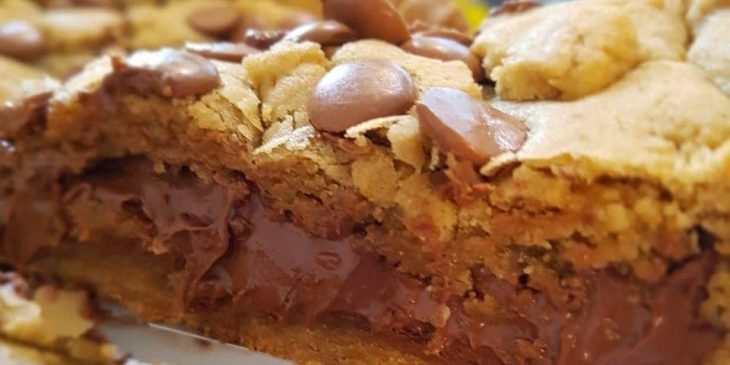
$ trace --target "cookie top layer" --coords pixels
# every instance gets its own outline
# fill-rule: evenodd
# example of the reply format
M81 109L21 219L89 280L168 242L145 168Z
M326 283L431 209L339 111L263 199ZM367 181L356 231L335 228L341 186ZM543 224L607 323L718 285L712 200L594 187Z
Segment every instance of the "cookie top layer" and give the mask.
M173 48L100 58L54 93L48 111L46 138L69 149L76 159L142 154L156 160L190 167L206 179L220 171L240 171L289 209L293 194L317 196L326 211L352 215L336 224L308 227L315 235L343 232L354 223L392 220L420 240L447 244L476 231L500 244L519 242L544 248L557 240L572 241L564 248L572 264L599 267L624 259L655 279L663 266L647 261L647 250L668 250L667 257L682 258L697 251L696 240L687 233L698 225L710 229L730 213L730 192L724 179L730 170L730 100L700 67L683 61L685 44L675 49L674 37L642 37L633 14L625 14L616 0L580 0L574 5L584 17L567 32L559 20L572 13L568 4L501 14L486 23L494 40L514 38L514 54L500 61L516 60L515 77L540 81L551 53L523 68L525 53L542 47L544 24L585 42L566 48L588 63L569 68L543 97L551 100L513 100L505 96L496 78L496 92L479 79L460 52L424 52L423 49L443 41L404 45L420 36L448 40L450 50L469 43L469 37L443 29L409 29L408 38L402 45L389 34L368 33L378 18L357 19L343 16L293 30L257 35L259 43L236 49L234 43L188 45L188 52ZM586 22L610 14L634 30L633 43L610 38L613 33L624 31ZM616 64L599 57L603 61L593 64L595 51L629 46L631 62ZM598 84L582 79L605 60L608 67L621 66ZM684 19L653 3L632 3L638 10L665 14L684 28ZM174 69L206 71L180 79L168 71ZM553 92L560 84L575 92L571 100ZM663 246L666 234L682 237L670 248ZM572 242L577 231L594 246ZM512 22L534 22L535 28L516 28ZM647 34L668 35L658 23ZM541 41L526 49L525 37ZM473 51L487 36L486 29L477 39ZM491 63L491 52L479 60Z
M602 92L572 102L556 102L552 101L523 103L503 101L494 101L493 106L526 122L530 130L530 137L516 157L519 161L556 166L573 165L572 172L590 179L603 175L647 178L678 187L686 187L701 181L719 181L721 175L728 171L730 154L730 100L698 68L686 63L671 61L654 61L645 63Z
M440 133L413 130L421 146L411 149L406 160L425 162L432 148L474 161L485 176L492 176L504 166L520 162L542 167L573 166L568 173L587 180L603 176L639 178L684 191L701 182L715 181L723 174L728 147L730 100L696 67L683 62L686 39L685 22L670 6L641 1L627 4L619 0L581 0L572 3L501 14L486 22L472 49L482 54L487 73L495 80L498 98L487 102L503 113L503 122L525 125L524 145L511 143L498 153L470 154L479 148L459 147ZM459 91L478 102L483 91L464 58L446 59L438 55L392 44L394 33L365 35L384 39L349 40L358 36L377 22L390 22L364 15L356 21L345 16L338 1L325 2L325 12L350 24L333 22L320 30L318 23L295 29L269 49L239 51L234 57L242 59L243 72L238 76L257 96L245 103L260 103L260 113L247 122L253 150L274 152L289 137L304 142L297 133L307 130L308 139L320 133L344 133L345 138L357 138L367 131L381 129L387 132L398 118L425 118L423 115L449 115L423 107L430 112L419 116L414 105L424 105L419 99L434 87ZM576 99L572 101L514 102L524 98ZM699 59L703 40L700 33L692 59ZM378 74L387 69L376 82L357 75ZM439 39L459 45L459 40L441 35ZM389 67L366 67L377 60ZM360 91L347 98L349 87ZM711 17L706 26L709 33L714 24ZM675 85L682 85L683 93L676 92ZM302 37L326 43L312 43ZM88 72L76 78L86 80ZM445 121L446 131L454 129ZM219 58L213 51L208 57ZM391 146L402 153L400 146ZM425 123L431 127L442 124Z
M474 51L482 57L485 71L496 83L496 91L502 98L516 100L551 99L576 99L604 89L645 60L660 59L678 60L683 58L687 40L685 26L681 16L662 6L645 1L601 0L580 0L561 4L533 9L516 14L502 14L489 19L484 24L473 46Z

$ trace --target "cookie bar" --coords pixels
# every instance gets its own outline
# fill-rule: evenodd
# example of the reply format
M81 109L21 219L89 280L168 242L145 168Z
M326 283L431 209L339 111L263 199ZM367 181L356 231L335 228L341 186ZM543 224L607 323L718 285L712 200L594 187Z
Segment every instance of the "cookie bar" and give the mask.
M86 63L106 50L122 47L125 28L125 20L121 13L113 9L99 8L65 8L45 10L30 1L22 0L3 0L0 4L0 54L33 64L46 70L52 74L61 77L69 75L81 69Z
M168 46L182 46L185 42L221 40L242 38L247 29L287 28L306 22L312 21L316 18L305 11L276 3L272 0L260 1L245 0L235 1L211 1L195 0L160 2L113 1L94 3L79 2L66 4L48 3L43 7L28 0L3 0L0 4L0 55L14 58L41 68L57 77L65 78L80 70L85 64L101 54L134 49Z
M730 101L701 67L682 61L688 46L674 26L686 29L688 20L654 1L631 1L628 15L618 0L586 0L547 7L505 7L486 23L476 40L452 30L410 27L391 2L331 0L322 2L325 21L295 27L272 44L242 45L198 42L183 49L166 48L98 58L64 84L53 88L35 133L5 139L13 183L4 198L2 257L24 271L70 283L83 283L152 320L186 324L212 336L305 363L460 364L721 364L726 338L730 198L726 177L730 171ZM552 73L553 49L542 44L566 45L556 54L575 63L573 68ZM592 68L604 69L605 59L620 60L596 82ZM606 28L606 13L627 31ZM666 20L646 25L642 16ZM530 52L548 52L532 60Z
M0 55L17 59L43 69L56 77L65 78L77 72L92 59L102 54L140 49L152 49L167 46L179 47L188 42L218 41L247 42L256 47L258 38L282 36L285 31L306 23L312 23L322 16L322 9L318 1L297 0L287 1L263 0L184 0L154 1L148 0L60 1L2 0L0 7ZM409 24L424 23L463 30L467 27L463 14L454 7L450 0L410 0L398 2L398 9L408 20Z

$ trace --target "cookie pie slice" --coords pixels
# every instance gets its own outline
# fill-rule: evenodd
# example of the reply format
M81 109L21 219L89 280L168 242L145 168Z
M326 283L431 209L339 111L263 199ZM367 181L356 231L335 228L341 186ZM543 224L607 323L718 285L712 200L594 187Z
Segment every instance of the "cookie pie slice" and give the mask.
M722 364L727 315L728 251L730 204L730 100L699 67L667 56L637 58L612 77L568 97L554 91L567 84L550 84L549 92L530 92L531 83L521 85L530 102L500 89L501 75L531 76L531 68L507 68L508 61L521 62L521 49L500 61L505 73L496 72L481 33L470 53L466 38L444 30L409 31L390 3L368 2L375 10L349 13L353 1L323 1L330 23L293 31L268 49L240 54L241 62L229 62L231 50L199 45L185 50L167 48L97 59L71 80L53 90L35 133L7 137L8 175L15 177L2 199L2 257L23 271L71 284L84 284L151 320L185 324L216 338L239 343L302 363L349 364ZM489 21L519 21L533 12L560 18L562 5L551 15L547 8L500 15ZM483 82L486 74L496 79L496 92ZM579 28L592 35L589 23Z

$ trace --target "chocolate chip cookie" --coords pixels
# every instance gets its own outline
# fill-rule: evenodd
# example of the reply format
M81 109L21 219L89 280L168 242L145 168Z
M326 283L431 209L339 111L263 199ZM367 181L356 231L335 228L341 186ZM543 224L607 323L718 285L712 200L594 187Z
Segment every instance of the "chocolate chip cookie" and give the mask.
M184 22L202 37L183 47L167 47L99 57L64 83L51 85L40 103L22 93L15 104L33 106L32 127L2 136L7 186L0 197L1 257L24 272L69 283L82 283L151 320L181 323L219 339L239 343L302 363L347 364L721 364L726 360L730 274L730 188L730 102L713 61L724 56L702 44L721 36L720 8L707 12L705 26L695 29L685 10L652 0L583 0L551 6L508 4L487 19L475 39L457 29L410 23L397 5L406 2L326 0L320 4L325 18L276 30L247 29L238 39L211 40L235 29L229 16ZM688 30L698 34L690 44Z

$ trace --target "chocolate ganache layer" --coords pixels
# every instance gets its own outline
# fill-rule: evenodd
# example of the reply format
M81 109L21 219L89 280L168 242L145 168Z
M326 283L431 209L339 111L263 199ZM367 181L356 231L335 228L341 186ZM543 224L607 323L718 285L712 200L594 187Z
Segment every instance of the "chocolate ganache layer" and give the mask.
M218 174L203 180L188 169L157 165L141 157L103 162L85 174L65 179L60 185L45 189L42 194L30 190L10 201L2 248L5 254L30 260L36 251L50 249L62 240L99 243L132 240L154 255L169 254L179 258L179 272L169 274L179 296L179 311L215 311L216 305L229 305L244 311L263 312L281 320L306 323L327 318L343 319L360 326L364 330L408 340L421 345L425 353L477 364L530 364L589 365L696 364L719 343L721 333L699 317L698 308L705 295L705 285L717 261L709 251L680 264L657 284L647 284L610 270L570 273L555 287L531 284L529 275L518 287L494 276L486 266L472 269L473 289L459 297L430 278L418 278L402 272L378 255L359 248L351 242L356 236L336 241L313 237L289 221L287 212L272 211L255 186L238 173Z

